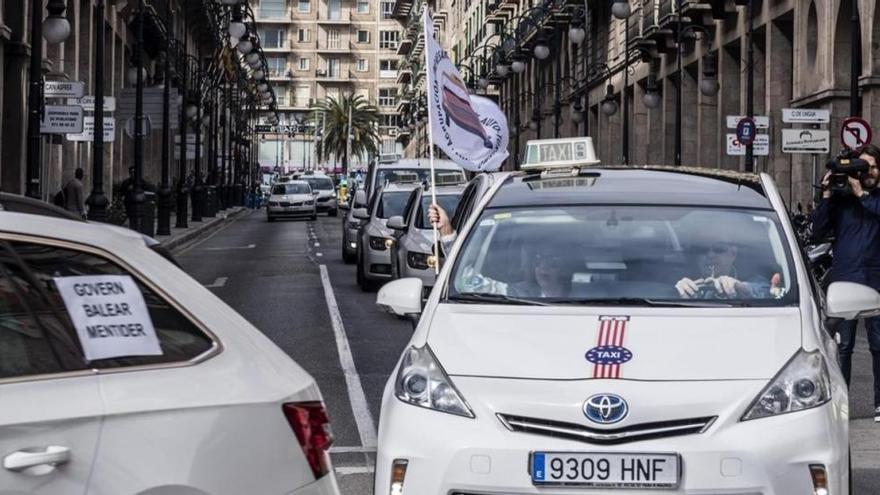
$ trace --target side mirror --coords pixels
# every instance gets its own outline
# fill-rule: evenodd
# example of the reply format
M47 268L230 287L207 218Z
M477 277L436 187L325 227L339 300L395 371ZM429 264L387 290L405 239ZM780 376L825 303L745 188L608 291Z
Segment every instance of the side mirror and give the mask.
M386 225L389 228L398 231L404 231L407 227L402 217L403 216L393 216L387 220Z
M353 217L360 220L367 220L371 217L370 216L366 208L360 207L353 209Z
M826 313L828 317L833 318L853 319L874 316L880 314L880 293L867 286L850 282L833 282L828 289L826 299Z
M319 195L319 191L315 190L313 190L311 194L314 196L318 196Z
M404 317L409 317L418 316L422 310L422 294L423 284L421 279L417 278L403 278L386 283L379 291L377 296L376 303L379 308L396 315Z
M359 207L365 207L367 203L367 199L365 191L360 189L355 192L354 199L354 207L358 208Z

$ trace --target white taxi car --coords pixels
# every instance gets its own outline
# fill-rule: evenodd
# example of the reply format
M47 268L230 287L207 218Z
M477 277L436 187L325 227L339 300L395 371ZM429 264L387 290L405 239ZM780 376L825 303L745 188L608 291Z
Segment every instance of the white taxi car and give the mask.
M880 296L870 288L849 284L832 284L826 301L809 276L778 190L769 176L722 174L712 170L656 167L622 168L600 167L520 171L492 187L460 232L423 311L420 279L401 279L387 284L378 295L376 304L399 315L421 315L411 340L385 388L381 411L375 485L375 494L433 495L570 494L577 493L773 495L848 493L848 394L837 361L836 343L822 326L824 316L850 317L880 310Z
M77 221L4 211L0 213L0 478L0 494L231 494L339 495L328 453L332 441L327 413L315 380L247 321L192 278L146 246L140 234Z
M300 180L290 180L286 182L275 184L272 189L266 208L267 221L271 222L280 217L290 217L307 216L314 221L317 217L316 198L318 194L318 190L313 190L308 182Z

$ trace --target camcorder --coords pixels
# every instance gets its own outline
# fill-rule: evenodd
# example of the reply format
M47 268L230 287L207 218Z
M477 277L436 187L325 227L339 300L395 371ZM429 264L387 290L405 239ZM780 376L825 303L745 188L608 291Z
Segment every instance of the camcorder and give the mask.
M827 162L826 167L831 173L829 179L829 188L833 194L851 194L852 192L848 179L851 177L860 181L869 170L869 165L867 161L859 158L848 156L840 156Z

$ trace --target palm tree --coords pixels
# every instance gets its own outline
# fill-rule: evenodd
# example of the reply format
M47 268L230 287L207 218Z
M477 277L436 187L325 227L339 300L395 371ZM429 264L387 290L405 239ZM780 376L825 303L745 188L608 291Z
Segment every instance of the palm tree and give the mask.
M321 138L316 145L316 154L319 161L327 160L332 156L342 159L343 174L348 174L349 153L360 158L377 154L379 138L377 132L379 119L378 108L370 103L361 95L343 95L339 100L329 96L323 101L318 103L313 111L313 117L316 128L321 129ZM351 139L350 146L347 140L350 120Z

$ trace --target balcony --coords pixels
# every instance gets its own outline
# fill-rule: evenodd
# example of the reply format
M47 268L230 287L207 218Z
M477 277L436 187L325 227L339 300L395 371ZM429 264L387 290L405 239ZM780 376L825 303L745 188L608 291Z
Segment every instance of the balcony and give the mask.
M405 56L408 55L412 48L413 44L413 39L406 35L400 42L396 51L397 55Z
M413 73L413 69L409 65L405 65L399 69L397 77L397 83L402 85L407 84L412 80Z
M284 81L288 80L294 76L293 71L289 69L278 69L278 70L270 68L267 75L270 81Z
M347 25L351 23L349 10L342 10L344 11L328 12L320 12L317 20L318 24L325 25Z
M396 0L392 12L392 17L396 19L404 20L409 17L412 10L413 10L414 0Z
M256 9L255 16L256 23L289 23L291 14L288 9Z
M351 83L353 78L350 71L341 69L334 71L330 71L324 67L323 69L317 69L315 72L316 81L323 83Z
M316 50L319 54L338 55L342 54L349 55L353 55L349 41L341 39L328 39L324 38L318 42Z

